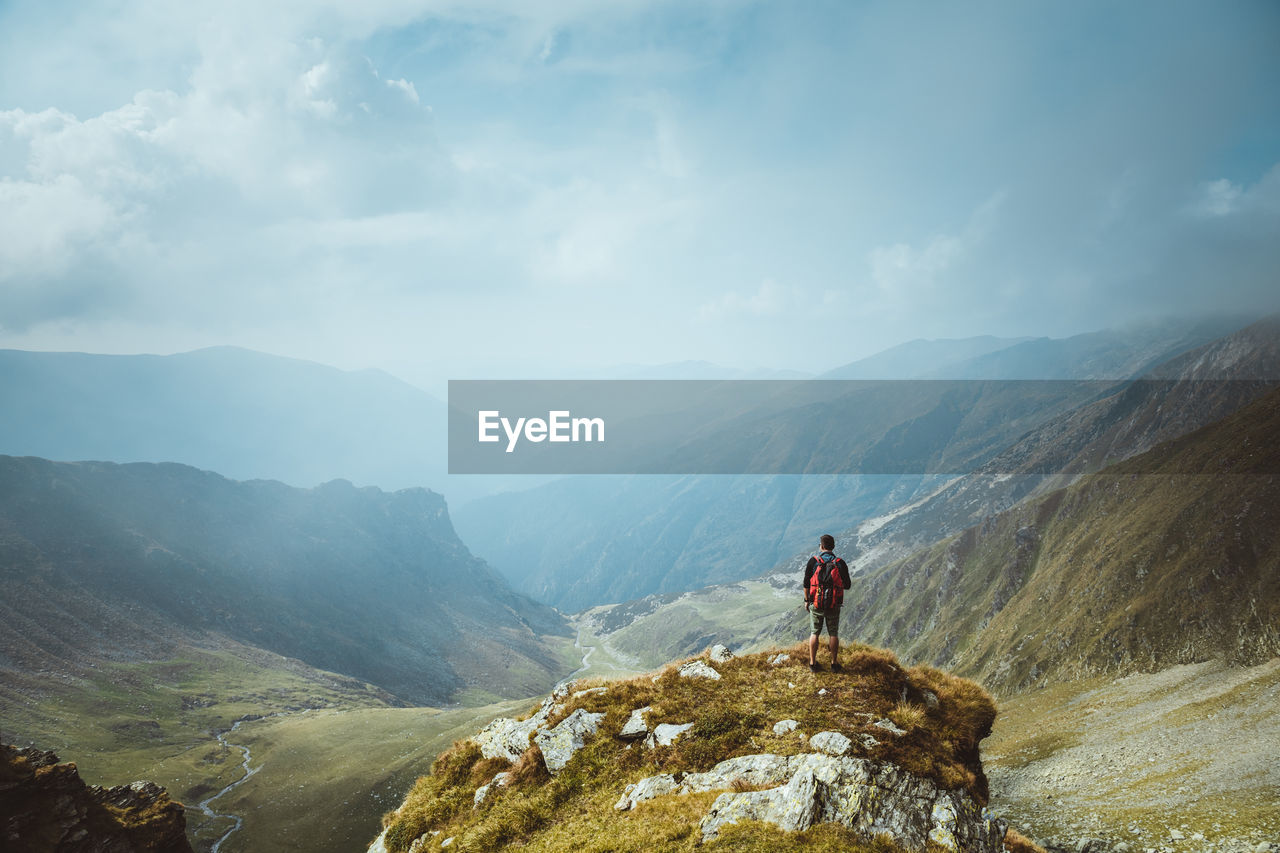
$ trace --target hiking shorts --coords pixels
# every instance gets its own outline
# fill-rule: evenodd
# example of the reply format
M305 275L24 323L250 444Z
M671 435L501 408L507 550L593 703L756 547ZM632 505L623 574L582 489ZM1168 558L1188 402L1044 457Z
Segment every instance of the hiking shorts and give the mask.
M809 612L811 623L811 633L815 636L819 635L825 622L828 635L833 638L838 638L838 627L840 612L840 608L836 607L826 611L820 611L814 608L810 608Z

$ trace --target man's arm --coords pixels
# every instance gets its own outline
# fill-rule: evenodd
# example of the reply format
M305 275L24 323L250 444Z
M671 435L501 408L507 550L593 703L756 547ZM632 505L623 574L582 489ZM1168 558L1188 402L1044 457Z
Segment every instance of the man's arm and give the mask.
M838 558L838 567L843 589L849 589L851 586L851 579L849 567L843 558Z

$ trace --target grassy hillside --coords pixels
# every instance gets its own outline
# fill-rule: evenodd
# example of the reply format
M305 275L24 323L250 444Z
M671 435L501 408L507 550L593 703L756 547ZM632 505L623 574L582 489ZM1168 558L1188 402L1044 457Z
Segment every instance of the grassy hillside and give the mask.
M64 669L67 661L107 646L127 657L161 660L145 652L151 635L131 629L146 613L198 643L201 635L213 633L376 684L408 703L442 703L466 690L473 699L527 696L546 689L568 670L561 643L547 643L546 635L570 636L559 614L512 591L502 578L469 553L453 531L443 498L420 488L391 493L338 481L304 491L269 481L239 482L177 464L56 463L32 458L0 457L0 611L5 615L0 641L7 653L0 667L19 672Z
M551 725L579 710L605 714L601 730L556 776L548 776L536 744L513 766L503 758L485 759L473 741L461 741L436 761L431 774L419 780L400 808L386 817L388 848L401 852L425 834L427 850L452 837L450 849L484 851L519 848L534 851L775 850L785 843L788 849L846 851L897 849L890 844L868 843L837 824L823 824L794 837L762 823L744 822L705 846L699 843L697 824L716 792L656 799L624 812L613 807L627 784L653 774L704 771L724 759L765 752L790 756L806 750L806 736L826 729L857 737L879 733L874 746L858 745L858 756L894 763L945 788L966 790L982 804L987 801L987 783L978 756L978 743L988 734L995 715L994 701L975 684L927 667L903 669L887 651L862 647L846 650L844 672L811 673L794 648L789 661L775 667L764 653L716 664L722 679L681 678L674 664L657 675L605 683L605 689L574 693L550 718ZM603 732L618 731L634 709L647 705L649 725L692 723L692 728L670 746L635 747ZM515 773L511 783L472 807L475 790L503 770ZM805 735L774 733L775 722L793 718ZM873 722L886 718L902 728L902 736L890 737ZM579 681L574 690L590 687Z
M999 721L983 746L983 762L991 781L992 796L1007 817L1036 836L1073 850L1079 838L1105 838L1111 846L1125 841L1133 849L1248 850L1280 836L1280 765L1274 759L1274 745L1280 742L1280 658L1255 667L1229 667L1220 662L1176 666L1155 674L1138 674L1119 679L1093 678L1026 692L1001 702Z
M1001 691L1011 692L1055 678L1156 669L1215 658L1242 664L1258 663L1280 652L1280 446L1280 392L1273 392L1237 414L1001 515L882 571L857 577L846 599L842 628L848 635L889 645L908 657L950 667Z

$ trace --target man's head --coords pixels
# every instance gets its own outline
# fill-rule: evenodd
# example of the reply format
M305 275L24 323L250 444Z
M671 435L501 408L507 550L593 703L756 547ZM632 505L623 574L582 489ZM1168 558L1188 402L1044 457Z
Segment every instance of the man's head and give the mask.
M822 549L826 551L833 551L835 542L834 538L829 534L823 534L820 538L820 544Z

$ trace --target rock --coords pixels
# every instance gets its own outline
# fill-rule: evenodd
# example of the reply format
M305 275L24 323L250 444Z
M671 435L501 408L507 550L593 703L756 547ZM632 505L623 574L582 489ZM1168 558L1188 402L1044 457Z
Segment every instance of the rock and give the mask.
M773 727L773 734L783 736L798 729L798 722L792 719L788 719L777 722Z
M388 849L386 846L386 836L387 832L385 829L370 845L367 849L366 853L388 853Z
M768 663L772 666L776 666L781 665L790 661L790 657L789 654L784 653L780 653L768 659Z
M775 824L785 831L794 832L803 831L814 824L819 811L818 782L811 771L803 771L795 774L785 786L764 791L721 794L714 803L710 811L701 822L702 841L706 842L717 837L722 826L747 819L764 821Z
M542 704L537 713L525 721L519 721L509 718L497 718L482 729L473 739L481 748L482 755L486 758L501 757L515 764L530 745L530 738L545 727L551 714L560 710L561 706L554 702L558 695L560 699L568 695L568 687L562 684Z
M813 735L809 741L810 747L816 751L835 756L845 755L852 748L852 741L846 736L836 731L824 731Z
M716 837L723 825L745 819L766 820L792 832L820 822L838 822L869 840L881 833L889 833L904 848L923 850L929 842L959 853L1000 853L1007 823L988 817L965 791L944 791L931 781L917 777L892 764L816 752L787 757L771 754L743 756L722 762L708 772L685 775L674 792L681 794L729 788L737 782L755 786L772 786L768 790L721 794L701 824L704 840ZM654 786L669 787L665 781Z
M589 688L572 693L572 698L577 698L590 695L598 695L606 693L608 689L607 686L599 686L601 687Z
M591 713L579 708L550 730L539 731L533 738L543 754L544 764L551 774L557 774L585 744L585 739L596 732L600 723L605 717L605 713Z
M643 738L649 731L644 717L651 710L651 706L644 706L633 711L619 733L619 737L625 740L632 740Z
M737 757L723 761L707 772L686 774L681 781L680 793L698 793L732 787L735 782L755 786L774 786L782 784L793 775L795 757L786 757L768 753Z
M927 691L923 691L923 697L927 708L932 709L936 709L939 705L939 700L936 694L931 691L925 690Z
M879 741L870 734L862 733L858 735L859 741L864 750L869 750L873 749L879 745Z
M734 658L734 653L722 644L716 644L711 647L709 655L712 661L718 663L725 663Z
M651 749L657 746L669 746L685 732L692 728L692 723L679 725L669 724L658 724L645 742L645 746Z
M715 680L719 680L721 677L719 673L705 662L701 660L695 660L681 666L678 671L678 676L686 678L707 678Z
M452 846L456 837L451 836L441 841L441 847L444 848Z
M1170 838L1176 841L1183 840L1185 837L1181 831L1177 829L1172 829L1169 834Z
M891 721L887 719L881 719L876 721L873 725L886 731L887 731L896 736L900 736L906 734L905 730L898 727Z
M674 777L669 774L662 774L657 776L647 777L627 786L620 800L615 804L614 809L623 811L632 809L638 803L658 796L675 793L679 786Z
M823 688L818 691L817 695L822 696L823 696L827 695L828 691L824 688Z
M473 799L473 808L479 806L487 796L492 789L496 788L505 787L510 781L512 774L508 772L500 772L488 783L477 789Z
M172 800L164 789L148 781L108 788L85 785L74 763L60 763L55 753L0 744L0 838L3 850L10 850L10 842L21 842L14 849L47 849L34 841L45 837L57 842L57 849L94 851L155 850L170 853L190 853L184 806Z

